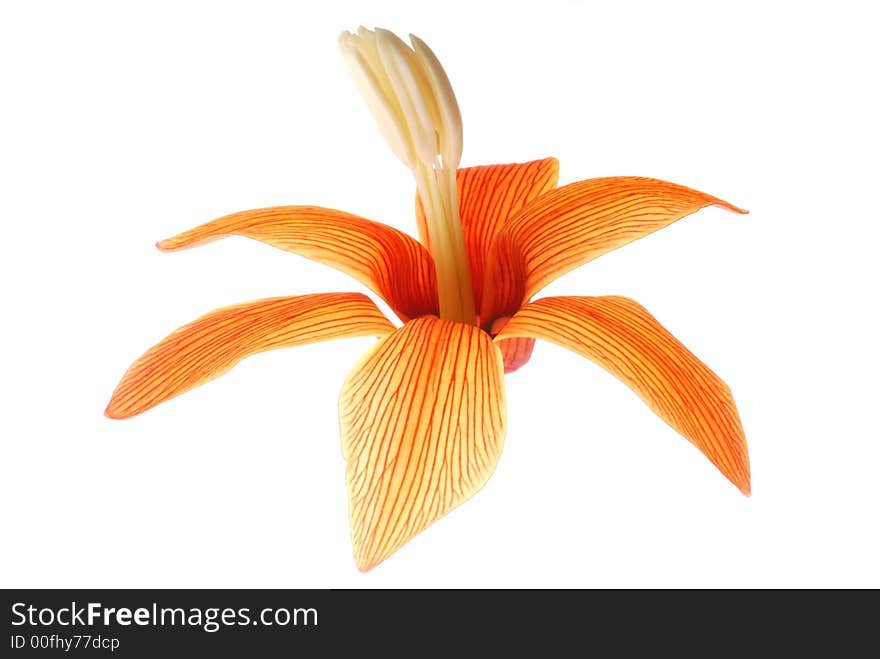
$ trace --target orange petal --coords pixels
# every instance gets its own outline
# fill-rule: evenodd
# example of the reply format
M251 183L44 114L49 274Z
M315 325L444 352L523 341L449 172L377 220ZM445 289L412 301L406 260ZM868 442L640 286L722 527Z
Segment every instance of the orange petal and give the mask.
M629 386L663 419L700 449L721 472L745 494L750 493L750 476L747 446L734 400L726 384L667 331L639 303L624 297L557 297L540 299L523 307L499 333L498 338L530 337L548 340L575 351L593 360Z
M359 293L329 293L291 297L270 298L218 309L177 330L150 349L129 368L114 392L105 412L108 417L118 419L131 417L223 374L244 358L259 352L337 338L374 335L382 336L393 330L393 326L369 298Z
M356 563L363 572L377 565L426 527L474 494L490 478L501 452L506 425L502 358L489 336L473 326L423 316L384 338L359 361L345 382L340 399L340 417L344 458L348 461L347 471L352 539Z
M714 205L739 213L747 212L713 196L673 183L643 177L611 177L586 180L563 186L543 196L509 221L495 239L487 263L480 317L486 322L512 313L542 288L563 274L603 254L651 233L708 205Z
M554 157L519 164L491 165L457 169L456 175L460 214L470 266L475 301L478 306L482 296L485 262L495 236L505 223L538 197L555 188L558 180L558 162ZM428 245L427 227L421 200L416 196L416 213L420 239L424 245Z
M354 277L384 299L403 320L437 312L437 291L433 261L426 249L411 237L391 227L337 210L311 206L285 206L246 211L222 217L157 243L162 251L173 251L191 247L231 235L246 236L334 267Z
M535 343L534 339L520 338L497 340L496 344L500 350L502 355L504 365L505 373L511 373L517 370L527 363L531 356Z
M530 360L536 340L528 338L512 338L510 339L503 339L494 341L501 351L505 369L505 373L511 373L517 370ZM489 330L491 336L496 337L511 318L507 317L503 317L495 320Z

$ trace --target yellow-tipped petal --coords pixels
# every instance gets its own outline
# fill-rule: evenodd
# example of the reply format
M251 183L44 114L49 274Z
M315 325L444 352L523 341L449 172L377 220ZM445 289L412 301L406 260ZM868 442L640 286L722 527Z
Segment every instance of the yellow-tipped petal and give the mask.
M330 293L291 297L270 298L231 306L213 311L178 329L144 354L131 365L116 388L105 411L107 417L118 419L131 417L224 374L246 357L264 351L339 338L376 335L382 336L393 330L393 326L369 298L359 293Z
M667 331L641 305L627 298L612 296L608 297L566 297L544 298L524 306L503 328L496 339L530 338L548 340L575 351L596 362L630 387L665 421L700 449L719 470L747 496L750 492L749 458L746 441L734 400L726 384Z
M389 334L364 356L347 378L340 397L340 418L343 452L346 461L352 538L357 567L365 572L381 562L427 526L473 495L488 480L500 456L505 432L503 366L500 353L487 334L473 326L424 316Z

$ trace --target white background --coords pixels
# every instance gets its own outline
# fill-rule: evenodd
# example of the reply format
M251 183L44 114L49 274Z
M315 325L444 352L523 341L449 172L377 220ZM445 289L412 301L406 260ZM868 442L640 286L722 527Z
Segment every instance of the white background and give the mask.
M880 577L877 303L878 181L877 39L868 3L623 3L250 3L11 2L0 9L0 211L3 229L2 412L0 587L879 587ZM692 446L654 416L628 389L589 361L550 344L539 344L529 365L508 378L509 433L497 471L482 491L366 576L356 571L351 554L335 402L344 376L372 339L354 339L258 355L222 378L129 421L110 421L101 412L128 363L174 328L215 307L268 296L365 289L339 272L252 241L230 239L178 254L160 254L154 242L227 212L277 204L329 205L412 231L413 181L382 141L347 75L335 44L338 32L362 24L418 34L436 49L457 91L465 123L464 165L559 157L562 182L618 174L648 175L696 187L752 210L744 217L710 208L563 277L543 294L623 294L637 299L732 386L747 433L753 467L753 497L743 497Z

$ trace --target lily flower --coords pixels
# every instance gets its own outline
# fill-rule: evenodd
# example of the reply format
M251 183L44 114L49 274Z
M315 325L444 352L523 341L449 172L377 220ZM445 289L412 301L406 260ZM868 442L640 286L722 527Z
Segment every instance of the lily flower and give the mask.
M551 158L516 164L458 168L462 150L462 122L452 87L434 53L414 35L409 46L388 30L360 30L340 35L342 52L391 149L413 172L417 190L416 214L420 240L380 223L337 210L312 206L287 206L244 211L221 217L158 243L161 251L178 251L228 236L244 236L328 265L351 275L387 303L403 324L393 324L365 294L323 293L258 300L216 310L173 332L132 364L113 393L105 414L112 418L129 418L223 374L247 356L264 351L343 337L376 336L379 340L356 364L342 384L339 413L355 563L363 572L376 566L426 527L472 496L486 483L499 461L506 430L504 376L527 363L537 338L559 344L599 364L630 387L662 419L691 442L745 495L750 491L748 451L730 388L638 303L620 296L532 298L545 286L568 271L710 205L745 213L722 199L673 183L642 177L595 178L557 187L558 162Z

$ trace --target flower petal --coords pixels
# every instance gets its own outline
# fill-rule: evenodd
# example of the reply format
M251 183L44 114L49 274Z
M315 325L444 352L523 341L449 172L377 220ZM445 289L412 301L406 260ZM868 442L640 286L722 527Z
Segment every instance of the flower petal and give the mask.
M157 243L162 251L173 251L195 246L227 236L239 235L255 239L334 267L354 277L384 299L404 321L423 315L437 313L437 291L433 261L426 249L411 237L391 227L341 211L313 206L281 206L240 212L219 218Z
M510 339L496 339L495 343L501 351L505 369L505 373L511 373L517 370L527 363L530 358L534 348L535 340L528 338L512 338ZM488 330L491 336L496 337L510 319L509 317L503 317L495 320L492 325Z
M664 420L701 450L719 470L745 494L750 492L749 460L746 442L734 401L727 385L668 332L639 304L628 298L612 296L608 297L566 297L544 298L524 306L506 325L498 335L499 339L521 337L545 339L575 351L596 362L630 387Z
M472 283L476 305L480 304L483 287L483 274L488 253L495 236L505 223L538 197L554 189L558 179L558 162L554 157L519 164L489 165L458 169L456 175L461 221L470 263ZM416 201L416 214L420 239L423 244L428 245L427 226L421 201L417 194Z
M677 184L643 177L610 177L585 180L563 186L543 196L509 221L495 239L487 262L481 314L484 323L505 315L510 315L546 285L563 274L603 254L651 233L706 206L713 205L740 213L745 211L715 197Z
M503 360L505 373L511 373L517 370L527 363L531 356L535 343L534 339L520 338L498 340L496 343L501 352Z
M118 419L131 417L223 374L244 358L258 352L338 338L375 335L381 337L395 328L368 297L359 293L329 293L302 296L270 298L222 308L209 313L173 332L132 364L115 390L105 412L108 417Z
M340 417L343 451L346 460L352 537L356 563L363 572L380 563L419 532L477 492L492 474L502 449L506 421L502 360L499 352L488 335L474 326L426 317L411 322L383 339L361 359L347 378L340 397Z

